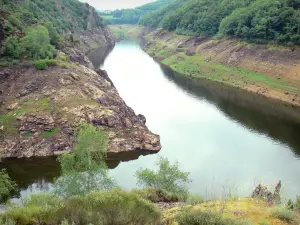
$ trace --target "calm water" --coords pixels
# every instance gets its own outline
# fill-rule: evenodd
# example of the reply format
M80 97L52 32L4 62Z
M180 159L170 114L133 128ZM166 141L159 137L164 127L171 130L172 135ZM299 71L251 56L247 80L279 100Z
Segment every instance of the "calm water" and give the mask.
M161 135L162 149L158 155L139 156L127 156L111 159L112 174L123 188L130 189L136 187L135 172L140 168L153 168L159 156L163 156L172 161L178 161L182 169L190 172L192 181L189 185L190 190L203 195L208 198L218 197L224 193L224 188L231 189L234 194L242 196L248 196L256 184L263 182L273 188L280 179L284 182L283 195L292 198L300 194L300 115L299 110L244 92L206 81L189 80L154 61L134 41L123 41L116 45L113 50L98 50L90 53L90 57L96 66L106 70L123 98L129 106L133 108L137 114L144 114L147 118L147 125L152 131ZM59 167L54 158L42 160L38 158L39 165L31 161L5 161L10 173L18 182L25 193L29 190L46 184L59 174Z

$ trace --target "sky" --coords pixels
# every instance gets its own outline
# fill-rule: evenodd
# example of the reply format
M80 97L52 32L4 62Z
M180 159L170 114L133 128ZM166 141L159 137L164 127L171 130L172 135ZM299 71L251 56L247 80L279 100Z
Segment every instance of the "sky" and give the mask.
M155 1L156 0L79 0L83 2L88 2L89 4L93 6L97 9L102 10L111 10L127 8L133 8L147 3Z

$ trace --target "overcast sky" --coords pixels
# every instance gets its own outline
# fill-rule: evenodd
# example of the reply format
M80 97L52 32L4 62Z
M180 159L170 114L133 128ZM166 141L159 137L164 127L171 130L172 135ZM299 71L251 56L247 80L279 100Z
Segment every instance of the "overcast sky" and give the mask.
M104 10L110 10L128 8L133 8L147 3L155 1L156 0L79 0L83 2L88 2L89 4L93 6L97 9Z

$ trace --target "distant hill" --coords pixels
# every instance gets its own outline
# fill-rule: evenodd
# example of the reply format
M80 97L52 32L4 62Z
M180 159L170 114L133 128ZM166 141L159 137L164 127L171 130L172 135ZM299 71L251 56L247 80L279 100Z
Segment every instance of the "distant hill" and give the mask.
M142 25L152 27L161 27L168 30L175 31L180 34L195 36L203 35L227 37L234 37L258 43L267 43L271 42L276 43L292 45L300 45L300 0L176 0L167 6L155 11L149 12L141 17L139 23Z
M157 1L146 4L141 6L134 9L125 9L112 11L100 12L99 13L100 16L103 17L105 24L137 24L139 21L140 17L148 13L153 11L158 10L168 5L172 0L157 0Z

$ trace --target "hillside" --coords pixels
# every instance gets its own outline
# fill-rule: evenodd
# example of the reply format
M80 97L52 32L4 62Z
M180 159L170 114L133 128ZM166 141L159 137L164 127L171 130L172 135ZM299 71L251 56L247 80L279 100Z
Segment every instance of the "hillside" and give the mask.
M225 37L238 38L257 43L274 43L292 45L300 45L300 0L207 0L176 0L167 6L159 10L144 15L140 20L141 25L153 27L161 27L170 31L175 31L179 34L194 36L208 36Z
M145 125L143 116L137 116L134 112L121 98L106 72L101 70L93 71L91 63L85 55L89 50L107 45L114 45L115 39L93 7L75 0L41 0L9 1L3 0L0 6L0 29L1 45L0 68L0 151L2 157L18 157L49 156L71 151L75 143L79 142L76 135L81 128L83 124L93 124L99 131L106 133L107 143L107 151L116 153L139 150L147 150L156 152L160 150L159 137L151 133Z
M152 12L168 5L172 0L157 0L157 1L146 4L141 6L134 9L127 9L117 10L110 12L100 12L99 14L103 17L105 25L106 24L137 24L142 16L150 12Z

